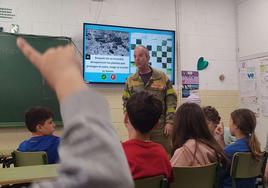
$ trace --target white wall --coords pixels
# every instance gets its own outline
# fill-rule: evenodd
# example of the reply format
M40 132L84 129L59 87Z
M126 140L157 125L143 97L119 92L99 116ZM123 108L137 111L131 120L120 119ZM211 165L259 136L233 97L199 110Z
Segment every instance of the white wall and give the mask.
M237 90L238 87L236 56L236 17L235 0L179 0L180 4L179 17L180 27L180 54L181 70L196 70L196 63L199 57L202 56L209 61L209 65L207 69L203 71L200 71L200 88L203 90ZM220 74L224 74L226 79L221 83L218 78Z
M238 2L238 37L239 53L239 57L242 57L256 55L263 53L268 53L268 39L267 35L268 31L268 26L267 22L268 14L268 0L247 0L242 2Z

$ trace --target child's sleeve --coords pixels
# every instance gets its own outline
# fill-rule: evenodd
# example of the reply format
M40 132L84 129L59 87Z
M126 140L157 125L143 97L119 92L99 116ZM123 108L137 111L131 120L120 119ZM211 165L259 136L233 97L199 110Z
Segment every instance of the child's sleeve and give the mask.
M89 89L88 90L82 91L73 96L67 97L61 105L61 111L64 124L64 131L61 140L60 152L61 164L59 168L59 176L55 181L36 184L32 187L37 188L53 187L58 188L106 187L113 188L134 188L131 175L118 136L113 128L110 120L109 109L105 99L96 93Z

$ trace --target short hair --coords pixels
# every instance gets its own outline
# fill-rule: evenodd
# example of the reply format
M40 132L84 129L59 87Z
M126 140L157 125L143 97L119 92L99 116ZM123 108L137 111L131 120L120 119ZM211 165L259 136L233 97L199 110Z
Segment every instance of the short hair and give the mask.
M215 124L219 124L221 119L221 118L218 112L214 107L210 106L206 106L202 108L205 116L207 120L213 122Z
M149 58L150 58L149 52L148 48L147 48L143 45L139 45L137 46L136 46L134 50L137 48L143 48L144 50L145 55Z
M132 95L127 102L126 107L126 108L128 115L130 121L135 130L136 130L143 134L149 133L151 131L158 121L162 113L163 108L162 103L156 96L145 91L141 91Z
M38 124L44 124L46 120L53 117L53 113L52 112L49 108L45 107L41 107L37 106L36 107L32 107L28 110L26 111L25 116L25 124L29 131L31 132L35 132L37 131L36 128Z

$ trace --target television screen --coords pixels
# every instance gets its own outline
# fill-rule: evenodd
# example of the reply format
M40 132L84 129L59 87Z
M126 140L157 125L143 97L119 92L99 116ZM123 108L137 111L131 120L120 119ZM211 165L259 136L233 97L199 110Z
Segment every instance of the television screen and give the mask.
M165 72L173 84L175 80L174 76L175 70L175 31L167 30L155 29L139 28L116 26L85 23L84 22L83 33L83 72L84 80L89 83L125 83L130 74L135 73L136 69L134 61L134 50L136 46L141 45L145 46L149 50L150 58L150 65L155 68Z

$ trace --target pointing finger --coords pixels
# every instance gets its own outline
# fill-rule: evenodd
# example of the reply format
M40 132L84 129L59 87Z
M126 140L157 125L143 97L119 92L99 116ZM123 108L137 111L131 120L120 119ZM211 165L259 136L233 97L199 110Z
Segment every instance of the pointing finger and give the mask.
M30 44L26 42L23 38L19 37L17 40L17 45L22 52L32 63L33 64L39 69L41 60L41 54L30 45Z

